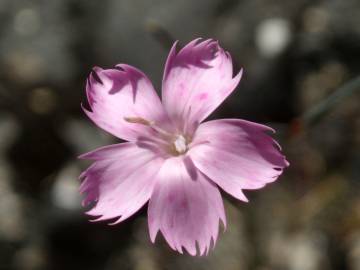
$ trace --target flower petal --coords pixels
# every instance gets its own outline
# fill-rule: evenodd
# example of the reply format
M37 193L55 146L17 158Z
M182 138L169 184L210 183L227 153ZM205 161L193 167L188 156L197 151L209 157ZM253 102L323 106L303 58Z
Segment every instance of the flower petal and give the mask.
M176 42L173 46L170 52L166 63L163 80L162 99L165 107L169 115L172 119L180 124L180 129L192 128L203 120L222 103L225 98L233 91L239 82L242 74L241 70L233 79L233 70L231 56L221 48L217 41L196 39L189 43L176 54Z
M137 139L140 134L145 135L152 131L148 126L136 123L129 123L125 118L140 118L150 122L154 122L160 125L169 125L169 121L158 96L148 78L142 72L135 68L124 64L120 64L113 69L108 69L94 68L87 80L86 91L91 111L84 109L87 115L100 127L110 133L124 140L133 141Z
M88 215L101 217L95 220L104 220L118 218L114 224L122 221L129 217L140 209L149 199L155 183L155 177L164 161L152 152L144 148L139 147L133 143L122 143L101 148L82 156L82 158L86 158L96 160L80 177L83 181L80 188L81 192L87 194L82 204L87 205L92 202L96 202L96 206L87 212Z
M148 217L149 227L151 240L154 242L158 231L160 230L171 248L182 253L183 246L191 255L196 255L196 241L198 244L200 255L202 255L209 251L211 244L211 239L215 243L218 235L219 223L220 218L225 225L226 221L222 199L218 188L201 173L195 167L189 157L180 156L172 158L166 160L159 173L157 182L149 202Z
M240 200L247 201L242 191L244 189L257 189L261 188L267 184L276 180L288 163L283 155L279 151L276 141L264 132L273 130L266 126L243 120L235 119L223 119L206 122L200 125L196 132L196 136L193 141L189 154L193 160L196 167L227 192Z

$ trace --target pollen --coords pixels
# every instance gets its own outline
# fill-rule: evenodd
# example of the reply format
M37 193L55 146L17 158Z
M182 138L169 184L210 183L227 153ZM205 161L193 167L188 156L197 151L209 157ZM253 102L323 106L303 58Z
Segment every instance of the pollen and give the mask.
M175 140L174 142L175 150L180 154L182 154L186 152L187 150L187 144L186 140L183 135L178 135Z

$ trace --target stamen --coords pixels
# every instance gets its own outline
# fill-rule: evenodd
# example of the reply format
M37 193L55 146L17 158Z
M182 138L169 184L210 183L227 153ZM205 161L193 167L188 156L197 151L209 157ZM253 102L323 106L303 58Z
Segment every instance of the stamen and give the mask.
M186 140L182 135L178 135L175 141L174 140L174 145L177 152L181 154L186 152L187 150L187 144Z
M151 122L143 118L139 117L124 117L124 120L130 123L135 123L144 125L149 126L153 125L152 124Z
M139 140L138 143L148 146L155 146L157 145L166 150L165 151L170 154L176 156L186 153L188 149L188 143L192 141L189 136L170 133L157 125L156 125L154 121L150 121L140 117L124 117L124 120L130 123L143 125L147 126L157 133L163 136L151 136L153 137L146 140Z
M124 120L130 123L140 124L151 127L152 129L161 134L167 137L173 137L173 135L156 125L155 126L155 122L146 120L146 119L139 117L124 117Z

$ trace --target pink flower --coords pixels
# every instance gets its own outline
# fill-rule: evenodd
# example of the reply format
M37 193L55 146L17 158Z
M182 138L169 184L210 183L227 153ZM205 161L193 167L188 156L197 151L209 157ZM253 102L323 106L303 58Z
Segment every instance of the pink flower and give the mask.
M93 160L93 164L81 174L81 192L86 194L83 204L87 205L92 202L94 206L87 214L97 217L96 221L112 219L112 224L116 224L130 217L149 201L148 208L148 222L151 241L155 241L156 235L160 231L172 249L182 253L184 248L192 255L208 253L211 246L215 244L218 235L220 219L226 227L226 220L223 203L218 187L240 200L247 202L243 189L259 189L276 180L288 163L280 152L278 144L264 132L273 130L267 126L239 119L226 119L203 122L237 86L242 74L242 70L234 77L231 57L216 41L196 39L176 53L176 42L170 51L165 67L162 86L162 103L157 95L149 79L139 69L121 63L112 69L94 68L87 81L86 90L91 111L84 109L87 115L102 129L127 142L104 147L80 156L81 158Z

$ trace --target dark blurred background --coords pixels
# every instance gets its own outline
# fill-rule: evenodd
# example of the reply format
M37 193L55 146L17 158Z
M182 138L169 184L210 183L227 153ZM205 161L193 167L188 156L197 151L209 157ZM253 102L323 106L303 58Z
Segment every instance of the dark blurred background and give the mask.
M0 269L88 269L121 269L154 270L166 269L313 270L323 269L360 270L360 105L359 87L334 104L326 105L328 110L314 121L304 117L340 87L356 77L360 70L360 0L333 0L325 1L303 0L177 0L102 0L0 0ZM236 117L268 124L277 130L276 136L291 164L279 181L259 191L247 191L250 203L237 202L224 194L228 223L227 231L221 234L215 250L207 257L193 257L172 252L160 237L155 245L150 244L146 220L146 209L117 226L88 222L80 203L78 174L89 164L75 159L79 154L116 141L91 123L80 110L80 102L86 102L84 92L85 79L93 66L111 67L118 63L127 63L143 70L159 90L164 63L172 41L177 38L182 45L197 37L214 37L232 54L236 70L244 66L245 74L237 90L211 117Z

